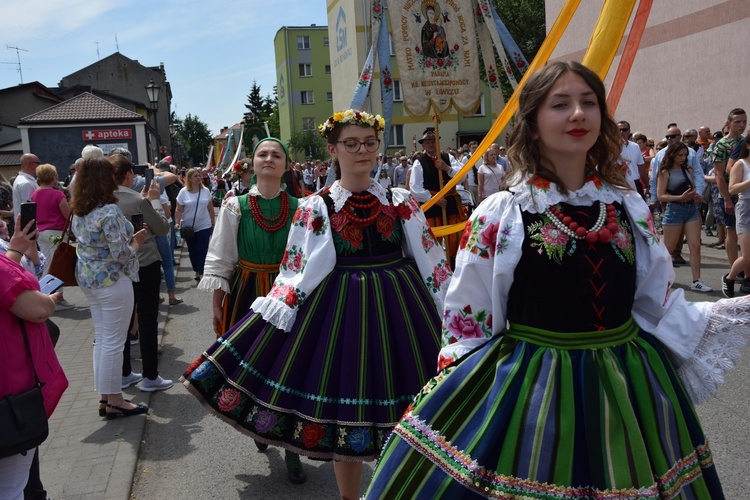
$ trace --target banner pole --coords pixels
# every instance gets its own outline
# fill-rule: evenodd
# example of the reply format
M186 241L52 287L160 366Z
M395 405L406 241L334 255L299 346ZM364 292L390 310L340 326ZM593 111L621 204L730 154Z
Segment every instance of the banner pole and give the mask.
M435 134L435 143L437 154L437 161L442 161L442 157L440 145L439 122L440 124L440 114L438 108L433 101L432 106L435 112L436 113L432 116L434 124ZM442 171L438 170L439 188L441 192L443 190L444 186ZM447 213L445 205L442 209L442 217L444 226L448 224Z

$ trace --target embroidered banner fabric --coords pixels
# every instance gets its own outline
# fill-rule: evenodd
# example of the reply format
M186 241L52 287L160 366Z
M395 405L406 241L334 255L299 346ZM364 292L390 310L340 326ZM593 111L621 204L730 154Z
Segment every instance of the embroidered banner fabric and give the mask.
M464 115L474 114L480 103L479 57L477 51L474 2L462 0L389 0L387 10L390 16L392 37L399 69L404 105L410 114L420 116L430 114L432 105L441 113L448 111L453 106Z

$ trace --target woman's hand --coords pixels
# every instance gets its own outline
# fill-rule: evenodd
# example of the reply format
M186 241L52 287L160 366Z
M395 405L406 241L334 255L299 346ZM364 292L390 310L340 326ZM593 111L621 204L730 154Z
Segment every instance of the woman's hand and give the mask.
M223 334L222 328L223 322L223 301L225 297L226 293L219 289L214 290L212 305L213 313L213 329L217 336Z
M160 199L160 189L158 183L152 179L151 183L147 191L145 185L142 192L141 191L142 196L147 197L151 201Z
M681 195L679 200L682 202L688 202L693 201L694 197L696 194L695 188L691 187L690 187Z
M137 244L137 246L136 250L137 250L142 246L145 241L146 237L148 233L146 229L141 229L133 235L132 240L133 243Z
M36 242L34 241L38 235L36 228L32 231L31 230L32 225L36 222L33 220L29 221L26 227L21 228L21 215L19 214L16 218L16 228L14 233L10 240L9 248L17 251L26 254L31 246L36 247Z

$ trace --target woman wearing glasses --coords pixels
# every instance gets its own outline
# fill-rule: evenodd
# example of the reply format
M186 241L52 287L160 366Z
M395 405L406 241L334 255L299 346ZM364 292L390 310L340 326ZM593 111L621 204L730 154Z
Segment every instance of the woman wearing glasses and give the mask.
M444 292L451 274L442 250L432 234L417 201L404 189L387 190L370 177L385 121L380 117L354 110L336 113L319 127L334 162L337 180L319 195L302 200L294 217L279 275L267 296L254 300L251 311L189 367L185 375L187 388L222 418L260 442L278 446L311 458L335 460L334 469L342 498L359 498L362 462L376 459L388 434L419 390L435 371L434 363L440 346L440 314Z

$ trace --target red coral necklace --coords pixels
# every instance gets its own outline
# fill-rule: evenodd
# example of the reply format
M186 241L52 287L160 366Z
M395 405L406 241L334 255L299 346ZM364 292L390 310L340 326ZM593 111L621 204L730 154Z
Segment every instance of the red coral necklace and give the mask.
M547 209L545 213L557 228L572 238L580 240L585 239L590 245L598 242L607 244L618 230L615 206L599 201L599 216L593 227L589 229L573 221L571 217L566 215L556 206L552 206Z
M357 195L353 194L346 200L344 208L341 213L350 221L364 227L372 224L381 212L382 205L376 196L370 193L362 195ZM361 218L356 215L354 211L355 208L360 209L370 209L370 216L365 218Z
M265 216L262 212L258 203L256 196L248 196L250 209L255 221L261 228L267 232L274 232L278 231L286 225L289 212L289 200L286 192L281 192L281 207L277 216L272 218Z

